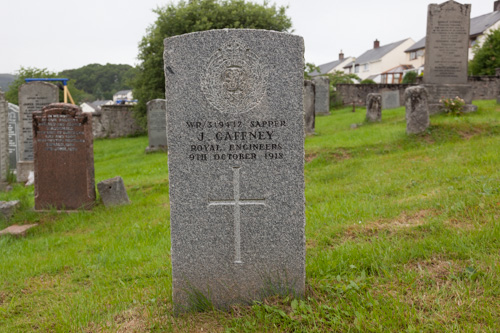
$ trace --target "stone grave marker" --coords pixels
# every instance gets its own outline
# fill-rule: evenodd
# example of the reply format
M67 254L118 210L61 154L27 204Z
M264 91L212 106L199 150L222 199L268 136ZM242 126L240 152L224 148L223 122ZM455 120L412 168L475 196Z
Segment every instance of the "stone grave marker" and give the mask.
M59 101L59 89L56 85L46 82L35 81L23 84L19 88L19 119L20 119L18 148L19 154L19 159L17 163L17 182L27 182L29 173L34 171L33 135L33 123L32 112L39 111L45 106Z
M306 135L313 135L315 132L315 86L312 80L304 80L304 110L305 132Z
M34 111L33 116L33 133L35 177L35 209L40 210L54 208L61 210L73 210L81 208L89 209L93 206L96 198L94 175L92 124L92 113L83 113L80 107L69 104L55 103L44 107L41 111Z
M8 103L5 98L5 94L0 89L0 182L5 183L7 179L9 158L8 151Z
M471 4L463 4L451 0L440 4L432 4L428 5L427 28L425 55L425 69L424 82L429 95L429 114L441 113L441 104L439 100L443 98L451 98L460 97L466 101L465 112L475 111L477 107L471 105L473 93L472 89L468 82L468 58Z
M217 308L225 308L236 303L246 303L263 298L271 294L287 294L304 295L305 284L304 135L303 99L303 38L289 34L263 30L225 29L193 33L166 39L164 57L166 82L168 155L171 217L173 302L175 313L198 308L200 300L207 300Z
M330 91L329 93L330 85L329 78L322 76L314 77L313 81L315 85L315 113L318 115L330 115Z
M366 108L366 120L370 122L374 122L381 121L382 113L382 95L377 93L370 93L367 95Z
M167 150L167 143L166 120L166 101L163 99L156 99L148 102L147 105L147 113L149 146L146 148L146 152L151 152L159 150Z
M18 148L19 136L19 108L16 104L8 103L8 141L9 163L9 168L12 170L16 170L17 166L17 162L19 159L19 152Z
M400 101L400 95L399 90L397 91L385 91L381 92L382 104L382 109L390 109L397 108L401 106Z
M406 128L407 134L416 134L424 132L428 128L430 124L429 120L428 103L428 92L424 86L413 86L415 87L410 87L405 90L405 104L406 120L407 126Z

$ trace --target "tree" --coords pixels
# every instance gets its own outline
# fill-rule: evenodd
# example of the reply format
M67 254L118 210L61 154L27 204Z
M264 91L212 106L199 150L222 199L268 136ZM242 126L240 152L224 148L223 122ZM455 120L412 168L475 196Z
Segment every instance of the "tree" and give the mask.
M412 84L416 82L417 72L415 71L408 71L404 76L402 82L402 84Z
M474 58L470 61L469 66L469 75L495 75L495 69L500 67L500 29L496 29L491 31L486 37L486 39L480 48L477 43L474 47Z
M320 73L320 68L312 63L307 63L305 64L304 75L304 79L309 80L313 79L312 78L311 73L315 72Z
M25 78L55 78L60 77L55 73L47 70L46 68L40 69L32 67L21 67L16 73L17 77L15 81L14 81L9 85L9 89L5 95L6 100L14 104L18 104L18 90L21 85L25 83ZM68 88L77 105L84 97L85 93L74 86L74 80L68 80ZM62 100L63 93L61 89L60 100Z
M330 98L331 104L334 108L343 106L343 102L341 96L336 90L336 84L353 84L357 81L361 81L359 77L355 74L351 73L345 73L341 71L334 71L336 72L328 74L330 82Z
M165 38L192 32L228 28L240 28L263 29L279 31L288 31L291 27L291 19L285 15L286 7L269 6L267 1L262 5L242 0L191 0L187 2L182 0L176 5L171 3L163 7L158 7L154 12L159 16L156 20L147 30L139 45L139 53L138 58L140 62L138 74L133 84L133 96L139 100L135 110L138 117L144 125L146 116L146 104L150 99L165 98L165 84L163 64L163 42Z

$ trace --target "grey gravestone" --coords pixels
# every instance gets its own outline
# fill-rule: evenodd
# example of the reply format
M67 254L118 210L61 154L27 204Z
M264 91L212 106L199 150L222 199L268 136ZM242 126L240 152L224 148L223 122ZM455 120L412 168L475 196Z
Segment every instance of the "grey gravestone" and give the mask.
M407 133L410 134L416 134L421 133L426 130L429 126L428 99L428 92L424 86L417 86L413 87L410 87L405 90L405 103L406 111Z
M166 81L168 156L171 216L173 302L176 312L192 309L207 301L220 309L235 303L245 303L261 299L271 294L304 294L305 284L304 135L303 98L303 38L289 34L263 30L225 29L193 33L166 39L164 57Z
M19 161L19 152L18 148L19 136L19 108L16 104L8 103L8 141L9 163L9 169L16 170L17 164L18 159Z
M47 82L32 82L23 84L19 88L19 117L20 119L18 148L19 152L19 159L17 165L17 182L27 182L29 173L34 171L33 132L33 126L32 113L35 111L40 111L43 107L52 103L57 103L59 99L59 89L57 86Z
M381 121L382 111L382 95L377 93L370 93L367 95L366 108L366 120L369 122L374 122Z
M0 89L0 182L4 183L7 179L8 169L8 157L9 159L8 150L8 121L7 123L8 115L8 103L5 98L5 94Z
M390 109L397 108L401 106L400 101L400 97L399 90L395 91L385 91L381 93L382 103L381 107L385 110L386 109Z
M304 107L305 135L311 135L315 133L315 86L313 82L309 80L304 80Z
M123 179L118 176L113 178L102 181L97 184L98 191L103 202L104 206L115 206L129 204L130 202L129 198L127 194Z
M148 102L147 105L148 131L149 145L146 149L146 152L151 152L159 150L167 150L167 144L166 121L166 101L162 99L156 99Z
M467 72L468 64L470 18L471 4L463 5L451 0L441 4L429 4L428 11L426 45L424 82L429 95L429 114L441 112L440 98L454 98L458 96L464 99L466 103L465 112L476 111L476 107L470 104L472 100L472 87L467 84L468 80Z
M315 113L319 115L330 115L330 97L329 90L330 86L329 77L319 76L313 79L315 86Z

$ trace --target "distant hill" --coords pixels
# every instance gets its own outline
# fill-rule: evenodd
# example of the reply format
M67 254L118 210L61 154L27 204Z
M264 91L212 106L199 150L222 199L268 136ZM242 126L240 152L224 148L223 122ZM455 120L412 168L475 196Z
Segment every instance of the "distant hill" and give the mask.
M77 69L73 69L61 71L58 75L61 77L65 77L75 80L75 87L91 95L92 99L108 100L113 98L113 94L120 90L131 89L131 84L138 70L129 65L115 64L108 64L104 65L96 64L90 64Z
M15 80L16 78L16 76L11 74L0 74L0 89L4 92L6 92L8 89L9 84Z

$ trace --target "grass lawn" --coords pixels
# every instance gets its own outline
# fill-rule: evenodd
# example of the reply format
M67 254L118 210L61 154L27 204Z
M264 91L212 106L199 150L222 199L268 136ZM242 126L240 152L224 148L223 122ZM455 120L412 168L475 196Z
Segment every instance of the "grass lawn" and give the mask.
M350 108L332 111L332 116L316 118L316 136L306 138L306 183L307 293L304 299L273 297L250 306L236 306L229 312L209 311L172 317L168 181L167 158L165 153L144 154L148 137L99 140L94 143L96 182L119 175L124 179L132 205L110 208L99 205L92 211L73 213L33 213L33 188L15 185L13 191L0 193L0 200L22 200L22 206L10 221L0 221L0 230L12 224L39 223L25 238L0 237L0 332L294 332L500 332L500 107L493 101L478 101L479 112L458 117L439 115L431 117L431 126L425 134L408 137L405 132L404 108L384 110L382 123L364 124L364 108L352 113ZM363 124L351 130L352 123Z

